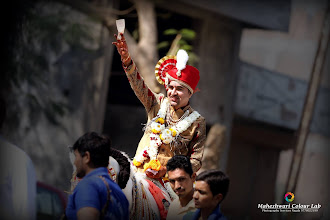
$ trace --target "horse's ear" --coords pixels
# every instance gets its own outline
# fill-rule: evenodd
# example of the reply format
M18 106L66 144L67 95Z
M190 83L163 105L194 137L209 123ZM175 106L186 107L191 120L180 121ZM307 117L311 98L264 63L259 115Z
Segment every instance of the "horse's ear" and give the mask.
M126 152L120 151L120 153L126 157L131 164L132 160L128 155Z
M75 158L74 151L70 150L69 152L69 156L71 164L73 167L73 174L76 170L76 165L75 167L74 162Z

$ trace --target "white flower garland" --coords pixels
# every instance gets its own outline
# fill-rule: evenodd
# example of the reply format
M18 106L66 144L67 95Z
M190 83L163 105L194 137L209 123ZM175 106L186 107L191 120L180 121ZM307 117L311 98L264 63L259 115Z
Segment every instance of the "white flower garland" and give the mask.
M140 154L135 156L134 160L136 164L134 165L139 165L143 163L149 156L150 160L155 160L158 152L158 148L160 147L162 143L169 144L173 142L173 140L190 127L192 123L194 123L201 115L196 111L192 112L190 115L179 122L174 126L169 128L165 126L165 117L167 112L168 100L166 97L161 104L160 108L156 116L152 119L150 125L146 128L151 130L150 139L150 146L146 146Z

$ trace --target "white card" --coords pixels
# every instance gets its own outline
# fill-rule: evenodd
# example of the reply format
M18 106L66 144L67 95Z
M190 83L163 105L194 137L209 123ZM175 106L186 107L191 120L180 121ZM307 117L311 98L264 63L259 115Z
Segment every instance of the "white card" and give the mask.
M116 24L118 32L118 38L120 41L121 37L120 33L122 33L124 34L125 26L125 19L118 19L120 20L116 20Z

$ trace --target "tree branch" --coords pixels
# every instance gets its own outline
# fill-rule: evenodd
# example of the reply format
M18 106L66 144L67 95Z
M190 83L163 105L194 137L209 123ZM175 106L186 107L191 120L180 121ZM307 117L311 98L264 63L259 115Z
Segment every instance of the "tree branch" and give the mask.
M127 30L125 32L125 36L129 49L130 53L138 67L140 72L144 77L147 84L153 92L160 92L161 88L157 82L154 73L154 68L158 60L157 43L157 26L156 21L155 6L153 0L133 0L134 4L132 7L124 11L119 11L110 7L101 7L86 1L76 0L53 0L55 1L70 6L74 9L79 11L102 22L108 29L111 34L115 33L115 22L117 18L117 15L121 15L130 12L136 8L138 16L139 30L139 40L138 44Z
M156 80L154 73L154 69L156 64L159 59L157 49L157 26L156 21L155 6L153 0L135 0L135 2L138 18L139 25L139 29L138 56L134 57L134 59L139 67L139 69L144 77L149 87L156 93L160 92L160 87Z

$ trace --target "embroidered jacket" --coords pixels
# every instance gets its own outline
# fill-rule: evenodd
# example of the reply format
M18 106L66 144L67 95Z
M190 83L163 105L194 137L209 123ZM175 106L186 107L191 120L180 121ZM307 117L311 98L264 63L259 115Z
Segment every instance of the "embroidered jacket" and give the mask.
M197 172L201 166L204 147L206 139L206 123L204 118L201 115L188 129L180 134L179 142L176 144L162 144L158 149L158 153L157 158L163 166L166 166L168 160L172 157L177 154L189 156L194 172ZM160 94L153 93L144 82L143 78L139 73L134 62L128 67L123 66L131 86L136 95L144 106L146 110L149 122L156 116L165 97L165 95L160 93ZM174 121L180 119L183 114L188 110L190 114L194 111L189 104L183 109L178 109L176 110L170 105L170 112L171 116ZM150 144L150 133L146 130L142 138L139 143L136 153L137 155L144 151L144 148ZM170 120L166 116L165 121ZM143 168L142 164L139 168ZM144 161L148 162L149 160Z

